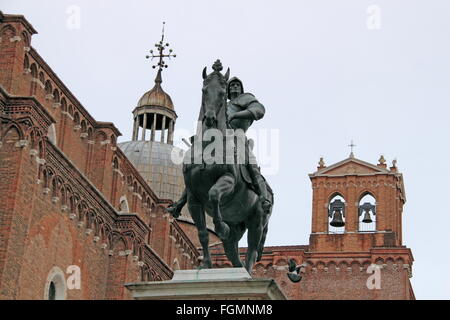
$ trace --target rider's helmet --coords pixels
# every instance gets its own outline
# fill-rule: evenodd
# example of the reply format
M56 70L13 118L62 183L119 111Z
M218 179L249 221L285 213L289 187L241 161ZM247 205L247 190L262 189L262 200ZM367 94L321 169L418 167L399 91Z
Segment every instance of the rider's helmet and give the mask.
M235 77L234 77L230 79L227 84L227 95L228 99L230 99L231 101L229 89L231 83L234 82L239 82L241 86L242 92L241 90L241 94L244 93L244 90L242 82L239 78Z

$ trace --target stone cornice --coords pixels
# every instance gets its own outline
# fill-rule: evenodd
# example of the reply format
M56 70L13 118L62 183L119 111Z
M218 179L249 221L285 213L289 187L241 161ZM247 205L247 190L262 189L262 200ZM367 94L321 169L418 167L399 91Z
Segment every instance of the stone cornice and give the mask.
M163 274L166 276L166 280L171 279L173 275L173 271L172 270L163 259L161 259L157 253L147 244L145 244L145 249L143 253L144 255L144 261L150 266L154 268L152 269L158 269L156 270L159 274Z
M388 255L394 255L392 254L401 255L407 255L411 264L413 263L414 259L411 249L405 246L400 246L402 247L372 247L370 251L372 255L381 255L379 256Z
M122 135L118 128L111 122L107 122L97 121L97 128L106 128L112 130L116 136L120 136Z
M1 10L0 12L0 23L4 23L13 22L18 23L16 22L22 23L30 34L36 34L38 33L23 15L8 14L4 14Z
M371 169L376 171L372 173L368 173L371 175L376 174L395 174L395 172L392 172L384 168L380 167L359 159L353 157L349 157L330 166L326 167L323 168L311 174L308 175L311 177L322 176L326 175L326 172L330 171L343 165L347 163L353 162ZM358 175L365 175L367 174L353 173L347 173L343 174L336 174L331 176L337 176Z
M397 186L400 190L400 192L403 202L406 203L406 196L402 173L400 173L397 171L391 171L384 168L364 161L353 157L348 158L343 160L330 166L322 168L311 174L309 174L309 177L312 182L318 179L323 178L333 178L352 177L350 176L359 177L388 176L394 177L399 181ZM375 171L365 173L349 172L333 174L327 174L327 172L331 171L346 164L352 162Z
M0 84L0 99L1 103L4 107L3 111L7 114L16 114L21 113L26 114L33 115L36 121L42 126L44 130L47 130L50 125L56 122L49 112L45 109L39 101L34 97L26 97L16 96L10 95Z
M187 245L192 253L195 257L196 259L199 255L199 253L196 247L195 246L186 234L181 228L176 220L173 220L171 224L173 231L178 233L178 235L180 235L182 239Z
M396 257L407 257L407 262L411 264L414 260L412 254L411 249L404 246L399 247L372 247L369 251L353 252L349 252L345 251L341 252L305 252L305 259L311 259L319 261L329 261L360 260L375 260L380 257L384 259L395 256Z
M141 240L147 236L149 232L149 228L144 221L140 218L138 214L132 213L117 213L117 217L115 221L115 225L116 229L120 230L121 233L132 230L139 235Z
M141 114L148 113L157 113L163 115L171 116L173 120L176 120L178 116L177 115L175 111L165 107L157 106L142 106L140 107L135 107L135 108L132 112L134 117Z

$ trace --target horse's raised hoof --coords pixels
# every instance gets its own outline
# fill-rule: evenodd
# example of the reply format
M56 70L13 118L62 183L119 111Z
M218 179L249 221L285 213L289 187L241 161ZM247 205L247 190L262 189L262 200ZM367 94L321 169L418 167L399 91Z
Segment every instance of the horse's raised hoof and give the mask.
M167 210L165 211L171 214L174 218L178 218L181 214L181 210L180 206L176 203L173 203L175 204L171 204L168 208L164 209Z
M229 238L230 232L230 228L225 222L221 222L219 227L215 229L220 239L225 240L226 240Z

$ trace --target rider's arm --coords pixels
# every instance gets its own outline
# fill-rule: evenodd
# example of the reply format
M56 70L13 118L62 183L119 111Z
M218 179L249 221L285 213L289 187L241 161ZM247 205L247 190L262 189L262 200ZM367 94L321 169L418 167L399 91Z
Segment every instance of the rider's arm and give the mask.
M255 101L249 105L248 106L245 110L237 112L231 115L229 119L230 121L233 119L257 120L261 119L264 115L265 113L265 109L263 105L258 102Z
M254 115L248 110L244 110L232 114L231 116L230 114L229 120L238 119L255 120L254 117Z
M247 111L251 112L253 116L253 120L259 120L264 117L265 111L265 110L264 106L260 103L256 101L254 102L253 102L247 107Z

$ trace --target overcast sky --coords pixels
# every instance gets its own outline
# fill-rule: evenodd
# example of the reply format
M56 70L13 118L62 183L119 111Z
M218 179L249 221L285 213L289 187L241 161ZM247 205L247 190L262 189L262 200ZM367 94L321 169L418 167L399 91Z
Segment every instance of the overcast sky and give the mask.
M417 299L450 299L450 274L449 233L450 147L450 61L449 33L450 29L450 2L446 0L412 1L321 0L299 1L110 1L41 1L0 0L3 13L23 14L39 33L33 37L32 44L96 120L114 122L123 135L119 142L131 140L132 110L141 96L153 86L155 73L145 55L160 40L162 21L166 21L166 37L177 56L163 73L163 88L171 95L178 115L177 128L192 131L200 104L202 69L220 58L225 67L230 67L232 75L242 78L246 91L253 93L266 107L266 116L253 126L261 132L273 130L279 133L279 145L273 145L272 165L262 165L276 197L266 245L284 245L307 244L311 226L311 185L307 174L314 172L321 155L328 166L348 157L351 138L356 145L354 152L357 158L375 164L382 153L390 164L397 158L399 170L403 173L407 198L403 220L404 244L412 249L414 259L412 283Z

